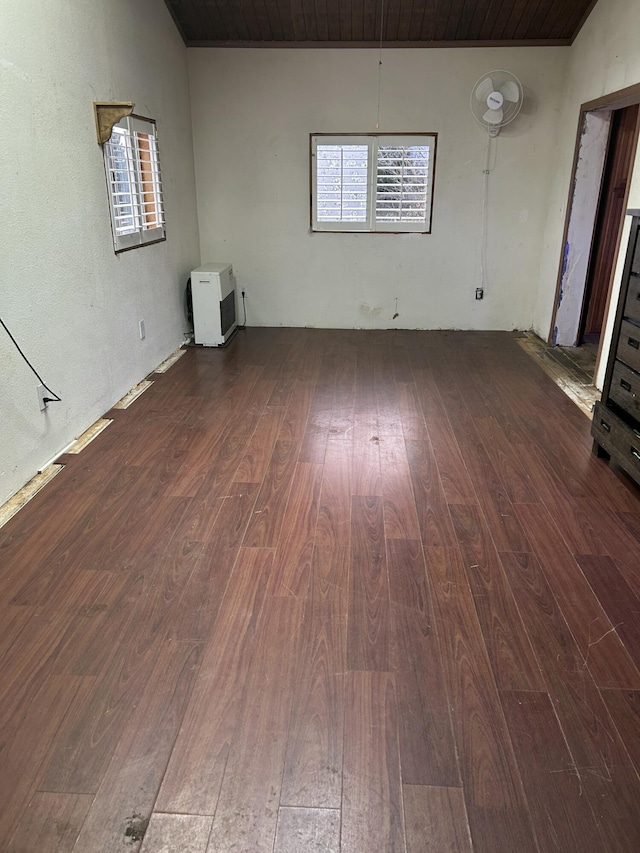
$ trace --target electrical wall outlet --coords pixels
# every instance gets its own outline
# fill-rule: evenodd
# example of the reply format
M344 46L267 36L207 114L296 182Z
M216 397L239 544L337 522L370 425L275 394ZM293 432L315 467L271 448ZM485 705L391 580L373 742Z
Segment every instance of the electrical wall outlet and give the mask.
M145 321L140 319L139 324L139 329L140 339L144 341L146 334L145 325Z
M484 296L484 293L483 288L476 288L475 295L475 299L478 300L482 300Z
M37 389L39 405L40 410L43 411L47 408L48 404L45 400L48 394L43 384L38 384Z

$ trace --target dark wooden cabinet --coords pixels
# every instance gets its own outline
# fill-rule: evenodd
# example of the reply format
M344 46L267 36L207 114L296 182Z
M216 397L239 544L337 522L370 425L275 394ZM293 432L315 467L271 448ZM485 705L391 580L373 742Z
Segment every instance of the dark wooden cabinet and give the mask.
M628 215L633 216L610 352L601 401L596 404L591 432L594 438L594 452L600 456L609 456L640 484L640 210L629 210Z

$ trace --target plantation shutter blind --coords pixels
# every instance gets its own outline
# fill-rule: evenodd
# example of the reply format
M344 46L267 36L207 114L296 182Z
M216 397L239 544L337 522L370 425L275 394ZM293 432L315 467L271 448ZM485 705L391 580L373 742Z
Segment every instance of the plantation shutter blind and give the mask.
M435 158L436 134L403 134L383 135L369 134L333 136L318 134L311 135L312 175L312 196L311 227L316 231L403 232L429 233L431 228L433 169Z
M165 233L164 207L155 122L131 116L123 118L113 129L111 137L105 144L105 159L109 192L110 196L114 244L117 251L164 239Z

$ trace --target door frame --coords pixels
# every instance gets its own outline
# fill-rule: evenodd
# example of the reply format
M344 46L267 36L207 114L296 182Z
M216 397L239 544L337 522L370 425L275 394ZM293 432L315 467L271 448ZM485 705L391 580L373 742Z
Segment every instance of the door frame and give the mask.
M561 255L559 261L553 312L547 342L555 346L558 309L562 301L563 288L566 278L570 248L568 239L579 215L583 217L585 246L588 250L579 271L569 310L578 330L582 313L589 263L593 247L600 193L609 141L595 154L595 160L590 169L580 171L580 155L585 136L590 130L590 121L599 116L609 125L606 132L610 130L608 119L612 111L640 103L640 82L624 89L605 95L581 105L578 122L563 234ZM604 318L608 317L615 268L614 263L609 281ZM594 181L593 168L600 169L600 174L594 174L597 187L585 188L584 183L587 177ZM605 334L600 336L596 368L597 372L602 353ZM576 195L582 188L587 198L581 204L575 205ZM634 148L637 152L638 135L640 131L640 112L636 124ZM631 181L628 181L623 206L625 210ZM622 233L621 222L618 237L618 244Z

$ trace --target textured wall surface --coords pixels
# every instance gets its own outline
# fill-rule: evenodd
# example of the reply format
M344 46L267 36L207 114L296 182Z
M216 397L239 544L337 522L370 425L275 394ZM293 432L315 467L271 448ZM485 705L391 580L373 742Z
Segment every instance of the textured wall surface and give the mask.
M247 287L249 323L263 325L381 328L385 327L506 329L531 327L552 169L552 155L568 51L560 48L383 51L380 123L381 132L420 131L439 133L432 235L309 234L309 134L313 132L366 132L375 130L378 92L378 52L371 50L252 50L190 49L189 54L202 261L232 261L239 282ZM488 136L470 113L470 93L479 76L496 68L506 68L522 79L526 99L520 116L502 132L495 145L496 164L490 179L488 209L487 281L484 301L474 301L475 288L480 285L483 180ZM392 321L397 296L399 317Z
M90 3L69 3L65 0L2 2L0 40L0 314L44 379L64 400L50 405L44 414L39 411L35 378L0 328L0 502L22 486L42 465L73 440L182 342L186 325L182 295L189 271L199 260L186 52L162 0L96 0ZM136 112L157 120L166 205L167 242L114 255L101 148L97 146L92 101L134 100ZM146 340L139 340L138 320L146 320Z

